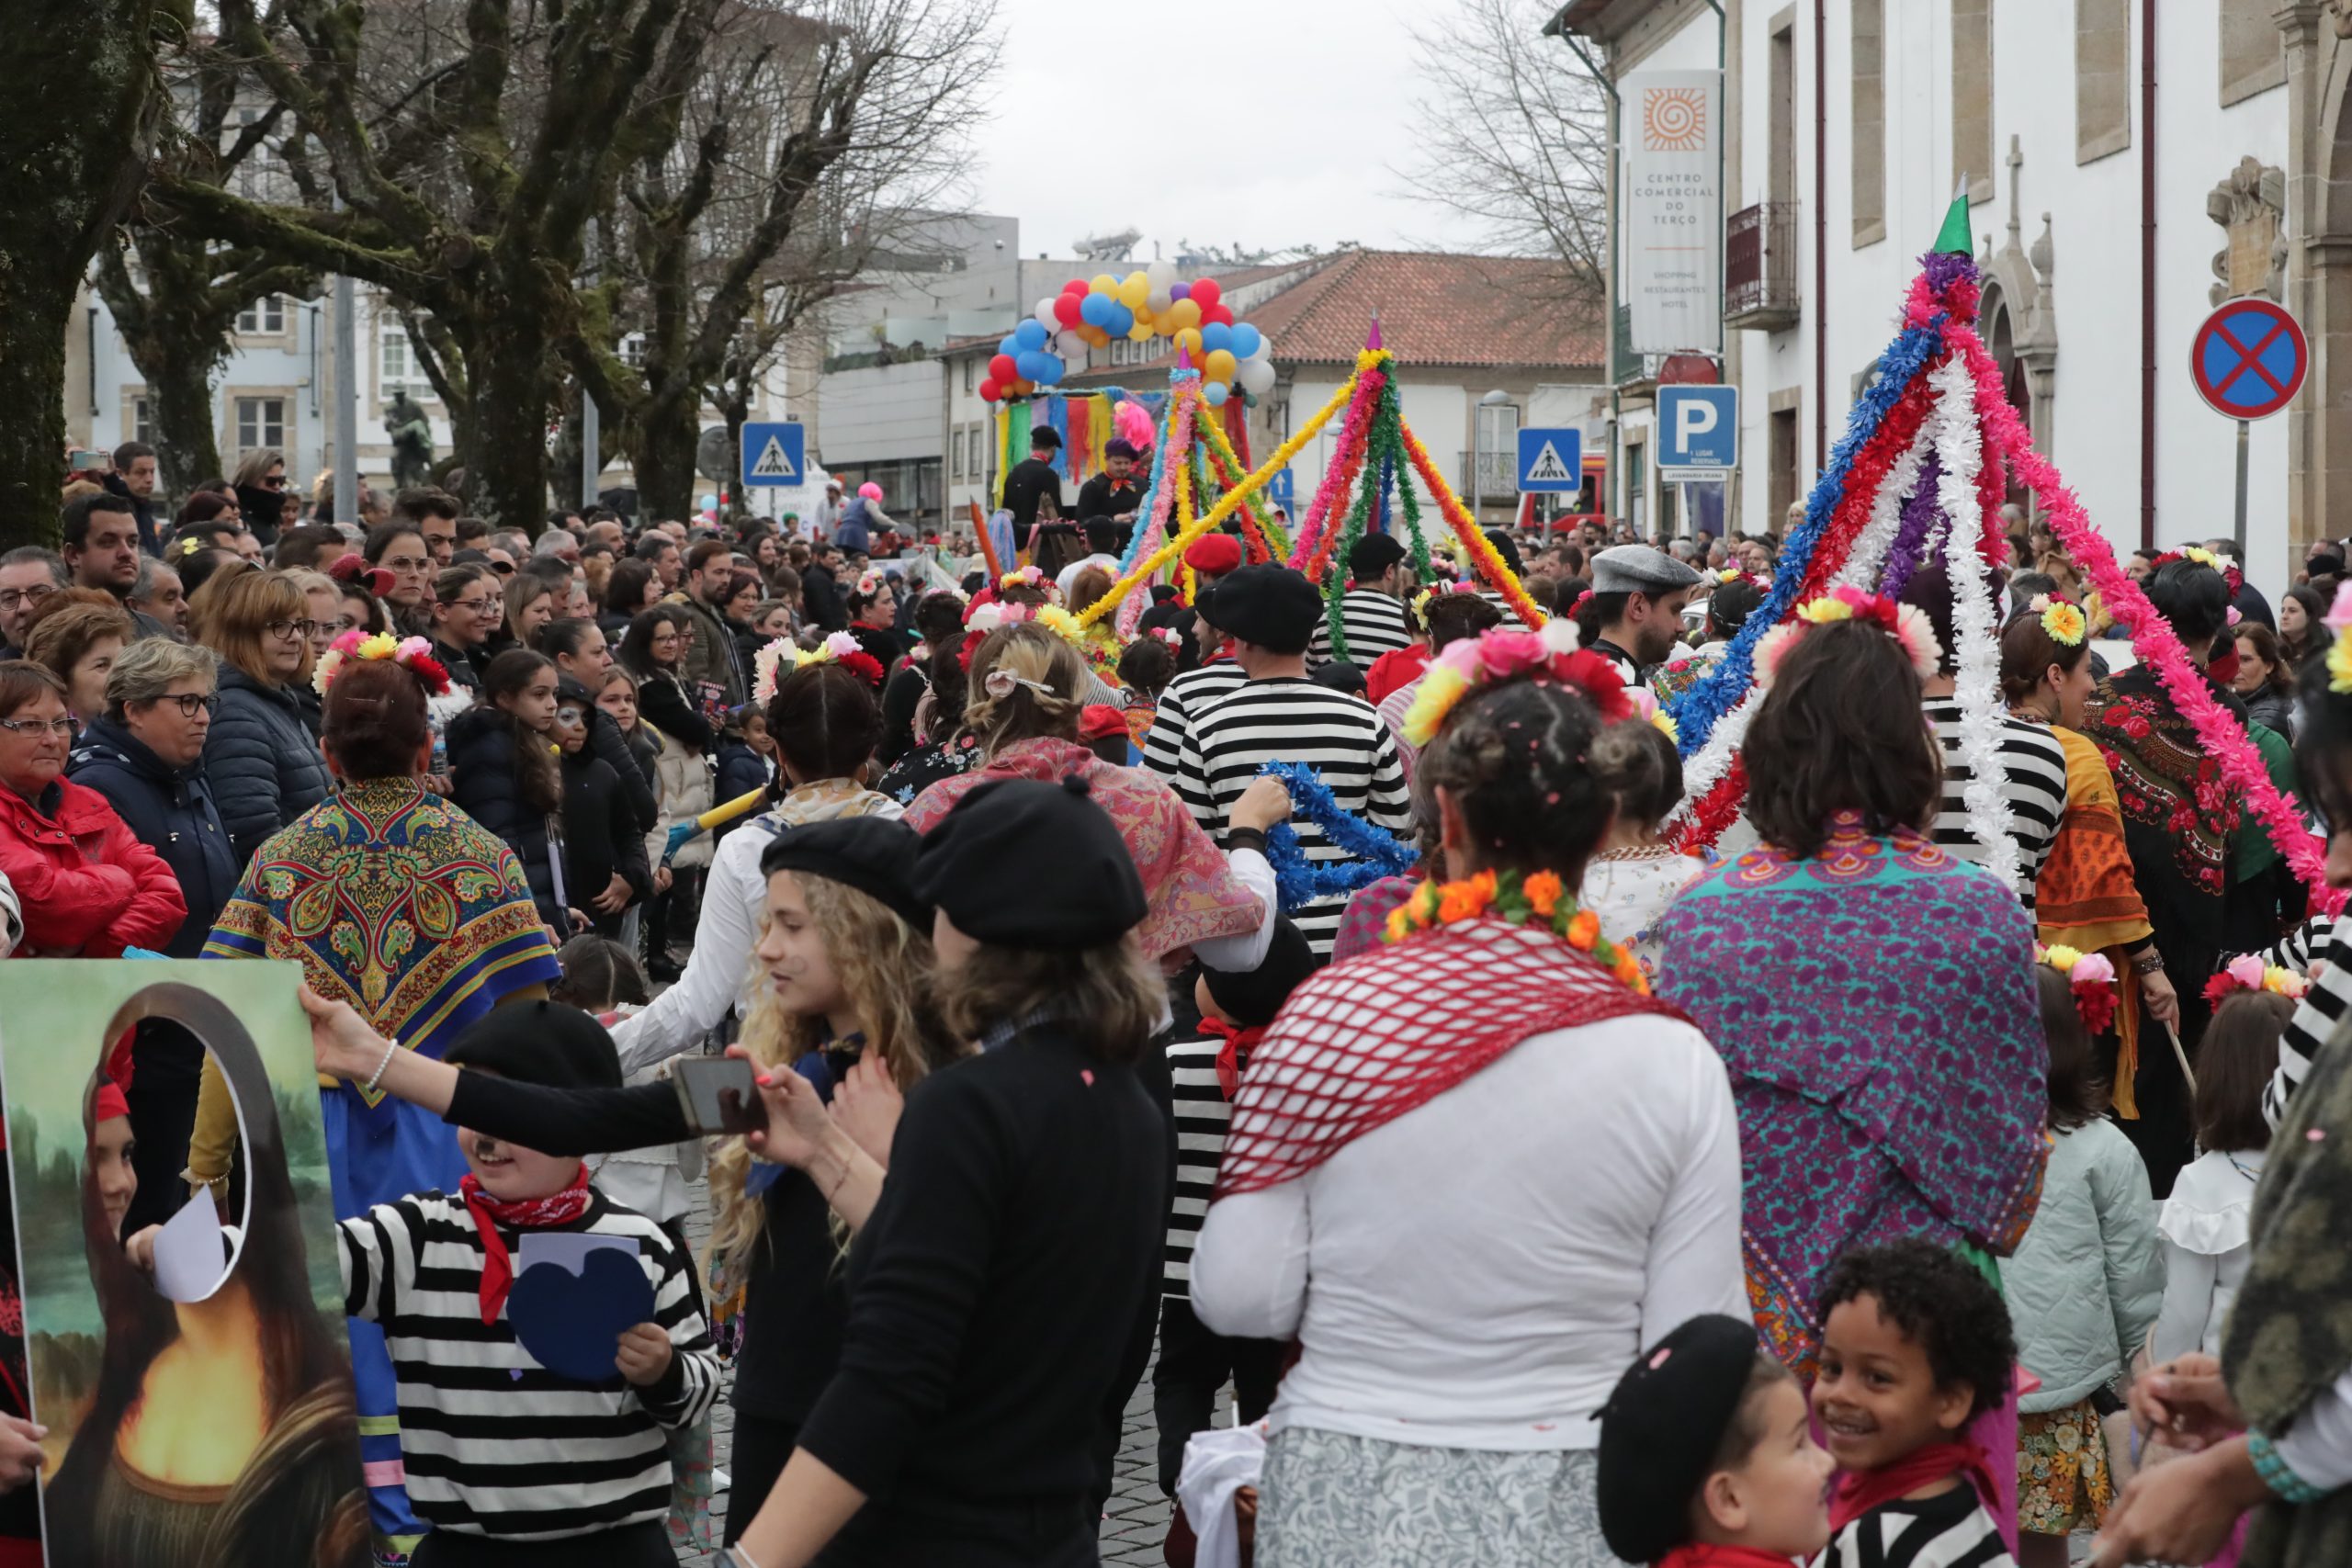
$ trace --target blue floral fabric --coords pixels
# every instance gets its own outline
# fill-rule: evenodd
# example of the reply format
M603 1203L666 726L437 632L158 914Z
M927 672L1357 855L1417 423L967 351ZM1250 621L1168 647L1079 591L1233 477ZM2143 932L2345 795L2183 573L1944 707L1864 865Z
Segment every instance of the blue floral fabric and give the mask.
M1758 1325L1785 1361L1807 1371L1816 1345L1815 1303L1826 1270L1846 1248L1914 1235L2007 1254L2025 1230L2037 1202L2045 1158L2047 1049L2040 1021L2031 920L2008 888L1917 835L1872 836L1844 817L1820 852L1801 861L1767 847L1716 863L1680 894L1659 922L1657 994L1686 1010L1715 1045L1729 1070L1738 1108L1745 1185L1742 1247Z

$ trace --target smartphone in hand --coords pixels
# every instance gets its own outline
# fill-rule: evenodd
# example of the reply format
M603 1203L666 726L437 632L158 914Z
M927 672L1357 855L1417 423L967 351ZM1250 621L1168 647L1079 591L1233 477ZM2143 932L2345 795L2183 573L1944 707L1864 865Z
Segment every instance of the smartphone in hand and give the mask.
M742 1057L705 1056L678 1058L670 1072L688 1124L697 1134L740 1134L766 1127L766 1111L759 1098L752 1063Z

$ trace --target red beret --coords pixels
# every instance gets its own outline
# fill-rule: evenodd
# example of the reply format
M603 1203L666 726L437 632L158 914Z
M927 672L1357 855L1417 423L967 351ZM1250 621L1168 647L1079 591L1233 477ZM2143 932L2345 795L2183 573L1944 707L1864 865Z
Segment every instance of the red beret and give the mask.
M1081 740L1090 741L1113 738L1126 738L1129 732L1124 713L1119 709L1107 705L1088 705L1082 709L1080 728Z
M1182 558L1184 564L1200 572L1219 575L1237 570L1243 562L1240 540L1229 535L1213 533L1203 536L1187 547Z

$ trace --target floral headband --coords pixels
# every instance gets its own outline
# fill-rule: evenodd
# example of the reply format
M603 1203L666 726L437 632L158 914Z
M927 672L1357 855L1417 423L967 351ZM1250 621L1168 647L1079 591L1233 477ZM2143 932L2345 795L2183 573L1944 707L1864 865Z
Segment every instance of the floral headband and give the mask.
M874 597L889 586L881 573L869 570L861 574L854 585L853 592L862 597Z
M1429 743L1458 703L1476 689L1528 672L1578 690L1593 702L1608 723L1635 716L1635 705L1614 665L1602 656L1580 648L1580 636L1572 620L1554 616L1540 632L1497 628L1453 643L1432 660L1404 721L1403 738L1416 748Z
M2152 559L2151 573L2175 562L2186 561L2208 567L2222 575L2231 594L2234 597L2243 588L2243 575L2239 569L2202 547L2193 546L2160 554Z
M755 702L764 706L774 697L784 659L788 653L795 670L816 664L837 663L871 686L880 686L885 673L881 665L849 632L831 632L815 649L801 649L788 637L778 637L762 648L754 656L755 674L752 695Z
M1041 588L1046 586L1048 581L1042 570L1033 564L1003 574L998 581L998 588L1004 589L1023 585Z
M2098 952L2086 953L2063 944L2045 948L2036 944L2035 960L2055 970L2067 977L2077 1013L2087 1032L2094 1035L2104 1033L2113 1021L2118 1003L2114 985L2117 976L2112 963Z
M1941 657L1941 649L1925 615L1917 608L1843 584L1828 593L1798 605L1795 620L1776 626L1760 639L1756 649L1755 664L1760 683L1769 689L1784 657L1803 633L1804 627L1858 619L1877 625L1900 645L1915 671L1924 679L1935 675Z
M2325 658L2330 691L2337 694L2352 694L2352 637L2346 635L2352 630L2352 581L2338 585L2336 597L2323 623L2335 634Z
M2218 1006L2222 999L2236 992L2266 991L2293 999L2301 999L2310 988L2307 978L2294 970L2278 965L2265 965L2257 955L2245 954L2233 959L2207 982L2202 992L2209 1004Z
M1156 640L1159 641L1172 650L1180 650L1182 645L1182 636L1173 626L1160 626L1150 630L1148 635Z
M2041 594L2033 597L2028 606L2029 611L2038 615L2043 631L2055 643L2069 648L2081 646L2087 632L2087 619L2083 610L2063 597Z
M348 660L389 660L410 671L432 696L447 695L451 687L447 669L432 656L430 640L421 636L398 640L388 634L369 634L356 626L339 635L315 666L312 680L313 690L322 696Z

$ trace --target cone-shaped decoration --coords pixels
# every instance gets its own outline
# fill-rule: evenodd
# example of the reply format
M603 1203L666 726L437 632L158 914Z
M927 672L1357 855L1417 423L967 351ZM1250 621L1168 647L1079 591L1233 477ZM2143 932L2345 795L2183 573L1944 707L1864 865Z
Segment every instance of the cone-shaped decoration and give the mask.
M1969 217L1969 206L1966 191L1967 180L1963 175L1939 232L1930 249L1932 254L1953 254L1964 256L1973 256L1974 249Z
M1376 313L1372 320L1366 344L1368 350L1376 351L1384 347L1379 320Z
M1187 347L1181 342L1178 345L1177 371L1182 372L1189 372L1193 368Z

